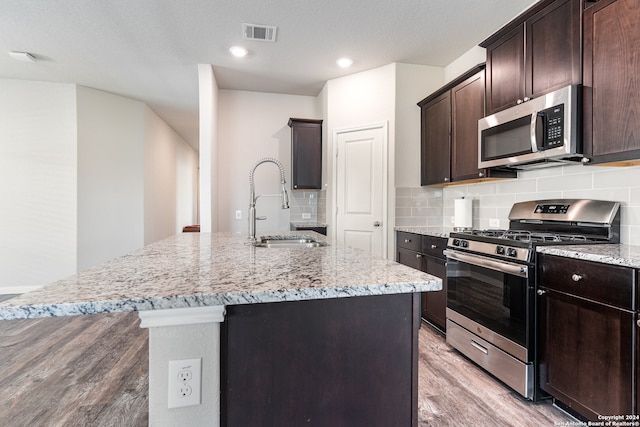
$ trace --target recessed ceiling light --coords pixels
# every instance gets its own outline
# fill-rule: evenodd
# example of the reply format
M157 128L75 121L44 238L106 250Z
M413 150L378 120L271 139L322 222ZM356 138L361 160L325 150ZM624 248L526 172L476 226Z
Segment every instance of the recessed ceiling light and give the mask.
M37 59L31 54L27 52L11 51L9 51L9 55L14 59L19 61L28 62L36 62Z
M343 68L347 68L352 65L353 62L354 61L349 58L344 57L339 59L336 62L339 67Z
M243 57L247 55L248 53L247 49L244 48L240 46L233 46L228 50L232 53L231 54L237 57Z

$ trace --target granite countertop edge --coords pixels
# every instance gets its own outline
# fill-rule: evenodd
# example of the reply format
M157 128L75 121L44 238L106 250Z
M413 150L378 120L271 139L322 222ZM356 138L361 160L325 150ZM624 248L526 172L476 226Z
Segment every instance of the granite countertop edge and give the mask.
M453 232L452 228L441 227L435 226L395 226L394 229L396 231L406 232L416 234L435 237L448 238L450 233Z
M554 255L569 258L621 266L635 268L640 268L640 245L616 244L595 244L593 245L570 245L548 246L538 246L536 249L538 253Z
M369 255L365 252L329 242L329 246L319 248L277 249L256 248L246 244L246 237L228 233L184 233L163 240L70 277L45 286L37 290L0 302L0 319L5 320L180 308L322 299L435 291L442 289L442 282L439 278L394 262ZM280 232L269 236L274 237L302 233L296 232ZM311 232L304 232L320 240L327 237Z

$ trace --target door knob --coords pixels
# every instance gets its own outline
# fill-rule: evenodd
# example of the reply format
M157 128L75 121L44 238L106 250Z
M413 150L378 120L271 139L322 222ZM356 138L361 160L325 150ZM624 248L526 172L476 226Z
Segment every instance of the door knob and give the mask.
M379 227L381 226L381 222L379 221L374 221L373 224L374 227Z

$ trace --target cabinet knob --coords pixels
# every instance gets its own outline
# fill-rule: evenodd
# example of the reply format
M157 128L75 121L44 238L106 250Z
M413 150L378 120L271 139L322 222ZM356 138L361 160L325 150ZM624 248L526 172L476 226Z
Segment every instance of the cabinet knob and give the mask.
M518 98L517 103L518 105L523 103L523 100L519 99Z
M445 177L444 180L444 182L449 182L449 178L447 177Z
M433 244L431 245L431 249L437 249L437 245Z
M484 172L479 172L478 176L480 177L484 177L485 173L484 175Z
M379 227L381 226L381 222L379 221L374 221L373 224L374 227Z
M577 282L581 280L582 278L582 276L578 274L573 274L571 277L574 282Z
M298 189L296 188L299 186L295 185L293 187L294 189Z
M404 243L410 243L411 241L411 239L404 239Z
M416 258L420 258L423 256L421 254L417 253L416 256Z
M537 292L538 295L542 296L542 295L546 294L546 291L541 289L538 289Z
M640 327L640 318L637 322L638 327Z
M530 98L528 97L524 97L523 102L526 102L530 100Z

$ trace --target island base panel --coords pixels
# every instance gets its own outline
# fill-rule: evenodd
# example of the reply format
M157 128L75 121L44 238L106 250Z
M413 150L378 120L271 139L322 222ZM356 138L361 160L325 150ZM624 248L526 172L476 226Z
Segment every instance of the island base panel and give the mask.
M419 323L419 293L390 295L228 306L225 322L221 326L221 426L255 425L268 426L299 425L322 426L417 426L417 335Z

